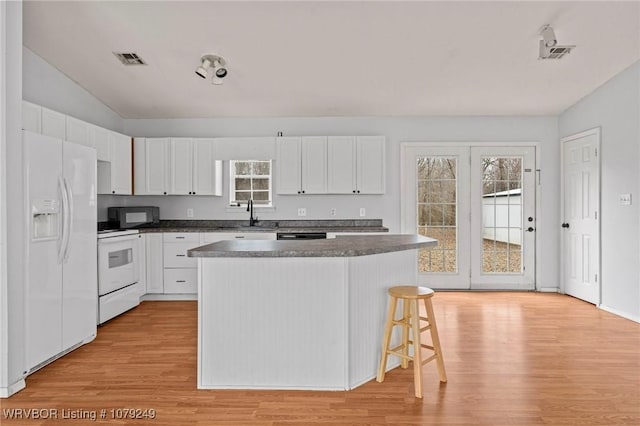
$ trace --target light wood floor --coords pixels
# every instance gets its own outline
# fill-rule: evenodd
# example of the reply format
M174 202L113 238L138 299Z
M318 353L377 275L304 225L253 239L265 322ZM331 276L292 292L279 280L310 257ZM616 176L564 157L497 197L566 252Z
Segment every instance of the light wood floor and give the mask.
M109 424L190 425L302 425L322 423L345 425L613 425L621 424L640 425L640 325L605 312L571 297L554 294L515 293L438 293L433 300L443 347L448 383L439 384L435 363L424 366L424 400L413 398L412 371L396 369L388 373L384 383L370 382L351 392L274 391L196 391L196 327L197 307L195 302L147 302L100 328L97 339L27 378L27 388L7 400L0 400L0 408L55 408L59 410L129 408L156 409L156 420L110 420ZM0 424L44 424L37 421L10 421L0 416ZM85 425L99 423L85 420L66 420L64 424Z

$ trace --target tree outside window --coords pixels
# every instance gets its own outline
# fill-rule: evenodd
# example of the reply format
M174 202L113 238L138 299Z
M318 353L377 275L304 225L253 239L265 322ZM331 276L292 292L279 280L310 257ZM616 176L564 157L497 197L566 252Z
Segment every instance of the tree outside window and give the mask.
M230 205L234 206L241 205L245 205L251 198L256 206L272 206L272 167L271 160L232 160L230 163Z

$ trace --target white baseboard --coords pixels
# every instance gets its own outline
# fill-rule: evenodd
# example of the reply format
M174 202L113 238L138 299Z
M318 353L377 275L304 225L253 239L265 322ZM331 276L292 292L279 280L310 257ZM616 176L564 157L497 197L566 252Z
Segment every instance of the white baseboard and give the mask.
M24 379L21 379L16 382L12 384L5 388L4 387L0 387L0 398L7 398L25 388L26 387L26 383Z
M625 312L603 305L598 305L599 308L605 311L616 315L635 322L640 323L640 316L635 316Z
M542 287L536 290L539 292L545 292L556 293L560 293L560 289L557 287Z
M144 294L140 299L140 301L178 301L189 300L198 301L198 294Z

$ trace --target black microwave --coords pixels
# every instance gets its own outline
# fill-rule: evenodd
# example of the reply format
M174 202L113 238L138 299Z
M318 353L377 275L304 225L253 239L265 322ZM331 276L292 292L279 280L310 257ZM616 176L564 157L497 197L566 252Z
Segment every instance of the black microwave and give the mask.
M137 207L108 207L108 220L111 226L123 229L132 228L148 225L158 225L160 221L159 216L159 208L152 206L141 206Z

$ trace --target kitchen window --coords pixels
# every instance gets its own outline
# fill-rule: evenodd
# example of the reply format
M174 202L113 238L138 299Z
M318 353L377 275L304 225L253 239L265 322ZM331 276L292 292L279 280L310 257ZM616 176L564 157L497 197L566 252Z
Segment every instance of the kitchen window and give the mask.
M230 165L230 206L246 205L247 201L252 199L256 207L272 207L272 160L231 160Z

